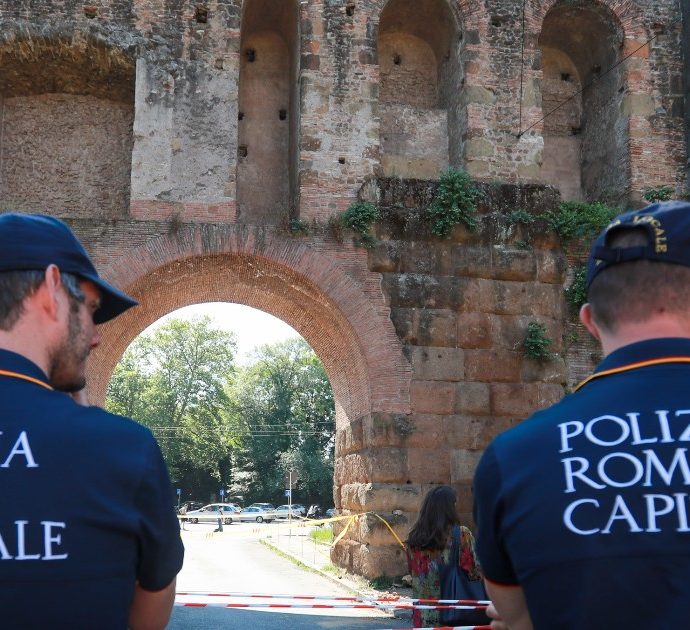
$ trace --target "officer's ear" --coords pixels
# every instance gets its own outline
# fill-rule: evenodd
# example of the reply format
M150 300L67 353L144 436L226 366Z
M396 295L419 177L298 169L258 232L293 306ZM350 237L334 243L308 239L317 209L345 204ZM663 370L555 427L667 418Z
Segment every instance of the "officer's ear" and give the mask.
M580 320L594 338L601 342L601 332L593 317L591 306L588 302L582 305L579 314Z
M51 264L46 269L44 275L44 281L41 287L42 291L42 295L41 306L43 310L51 319L58 320L61 304L68 298L62 285L60 270L55 264Z

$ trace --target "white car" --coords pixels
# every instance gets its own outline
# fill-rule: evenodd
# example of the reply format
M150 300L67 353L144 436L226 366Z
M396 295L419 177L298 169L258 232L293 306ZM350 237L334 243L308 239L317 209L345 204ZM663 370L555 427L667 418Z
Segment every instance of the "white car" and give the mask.
M190 511L182 517L182 521L187 521L192 523L207 522L216 522L220 515L219 510L221 511L224 524L231 524L234 520L238 520L237 517L241 511L238 505L228 503L214 503L205 506L197 510Z
M250 506L250 507L245 508L238 513L233 515L232 519L243 521L254 521L258 523L265 522L269 523L277 518L277 514L275 510L267 510L257 507Z
M275 510L276 518L281 519L287 519L290 514L294 518L301 517L303 513L303 510L296 506L290 506L286 504L280 506Z

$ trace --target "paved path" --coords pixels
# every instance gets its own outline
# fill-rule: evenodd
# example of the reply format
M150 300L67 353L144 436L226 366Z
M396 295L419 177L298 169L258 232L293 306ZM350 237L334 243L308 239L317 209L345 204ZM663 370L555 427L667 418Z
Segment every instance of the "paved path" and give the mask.
M310 541L303 542L298 536L289 537L272 524L253 525L239 524L225 526L223 534L212 534L212 526L203 524L189 525L183 535L186 551L184 568L178 577L177 591L219 592L266 593L329 596L352 596L351 591L316 573L299 568L292 562L278 555L259 542L260 534L271 533L271 542L283 547L289 542L298 547L307 546L307 555L319 553L327 555L323 549L312 549ZM309 628L372 629L410 627L410 621L395 619L379 611L334 609L330 610L296 609L278 612L262 610L232 610L220 608L189 608L175 607L168 629L173 630L219 629L230 628L239 630L284 629L305 630ZM205 601L199 597L187 597L188 601ZM222 601L213 597L210 601Z

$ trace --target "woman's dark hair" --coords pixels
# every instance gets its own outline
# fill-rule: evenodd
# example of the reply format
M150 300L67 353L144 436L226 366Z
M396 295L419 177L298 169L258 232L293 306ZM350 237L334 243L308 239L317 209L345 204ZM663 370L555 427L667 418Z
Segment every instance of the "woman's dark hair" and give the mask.
M455 505L456 501L456 492L451 486L441 485L430 490L423 500L418 519L412 528L406 544L411 548L420 549L443 549L446 544L451 528L460 522Z

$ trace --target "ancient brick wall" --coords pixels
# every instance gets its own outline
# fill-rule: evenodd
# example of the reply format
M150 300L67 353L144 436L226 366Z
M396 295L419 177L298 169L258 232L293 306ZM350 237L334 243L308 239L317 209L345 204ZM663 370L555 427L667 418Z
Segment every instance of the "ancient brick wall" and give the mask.
M687 171L687 188L690 192L690 1L682 0L681 5L683 13L683 82L685 93L685 134L687 150L686 152L687 162L686 173Z
M142 305L105 327L102 346L93 357L90 396L101 402L114 365L135 336L159 317L186 304L214 300L236 301L268 311L297 328L324 361L335 394L337 422L335 503L345 511L397 512L395 527L404 538L429 484L452 483L459 491L464 518L469 518L471 477L479 455L493 435L560 397L566 386L591 369L598 351L582 337L574 343L573 322L562 301L567 262L554 235L536 234L527 244L524 229L506 220L511 210L547 211L563 197L638 203L646 187L670 185L680 192L685 182L688 110L683 106L683 25L676 0L471 0L90 0L0 0L0 209L43 210L67 218L87 244L104 274L139 298ZM484 187L478 232L457 228L448 240L431 235L425 213L435 189L437 173L448 165L466 168ZM367 575L402 572L404 559L389 534L367 518L335 550L336 561ZM333 228L332 218L359 197L379 205L385 217L376 227L377 247L367 251ZM560 358L538 364L525 358L520 347L530 321L543 322ZM286 228L288 218L300 218L309 234L297 236Z

